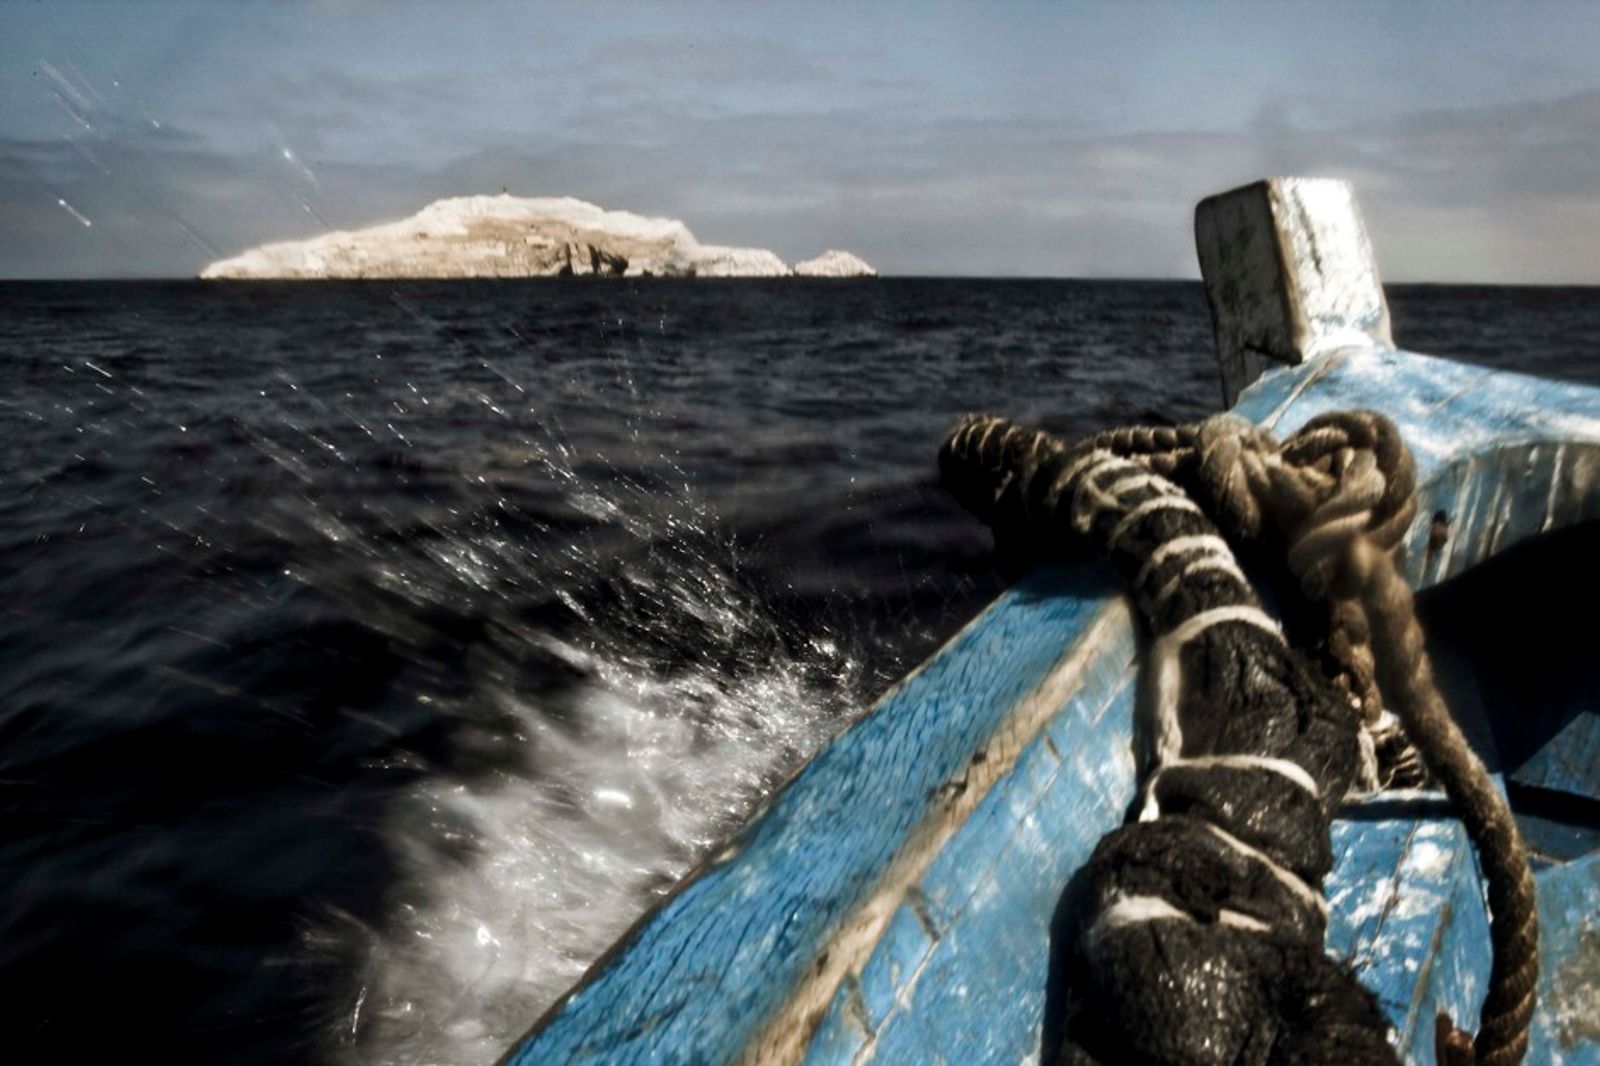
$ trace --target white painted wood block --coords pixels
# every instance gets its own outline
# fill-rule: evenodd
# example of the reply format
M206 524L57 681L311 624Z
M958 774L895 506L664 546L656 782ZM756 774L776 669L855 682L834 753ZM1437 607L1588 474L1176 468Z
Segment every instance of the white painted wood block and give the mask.
M1296 365L1319 353L1343 347L1393 347L1389 314L1370 243L1349 183L1332 179L1276 178L1208 197L1197 206L1195 225L1199 259L1212 312L1226 403L1231 406L1240 392L1273 363Z

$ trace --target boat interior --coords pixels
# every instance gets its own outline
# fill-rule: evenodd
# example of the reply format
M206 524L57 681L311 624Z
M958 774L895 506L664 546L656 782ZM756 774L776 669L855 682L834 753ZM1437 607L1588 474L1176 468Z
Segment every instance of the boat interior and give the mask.
M1590 522L1533 537L1421 594L1417 603L1442 691L1467 736L1492 773L1500 775L1537 870L1576 859L1600 850L1600 652L1596 605L1600 603L1600 523Z

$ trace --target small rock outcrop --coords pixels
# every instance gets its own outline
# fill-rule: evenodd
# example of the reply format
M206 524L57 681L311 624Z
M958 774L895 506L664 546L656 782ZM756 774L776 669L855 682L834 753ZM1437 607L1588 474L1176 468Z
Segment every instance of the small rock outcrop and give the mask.
M876 277L877 273L868 263L852 253L838 250L828 250L816 257L796 264L793 271L796 276L841 278Z
M702 245L681 221L607 210L574 198L527 198L501 195L452 198L434 202L408 219L358 230L333 232L305 240L267 244L206 266L200 276L207 279L245 279L446 278L603 275L705 277L777 277L791 273L780 257L764 249Z
M698 277L777 277L788 276L791 272L788 266L773 252L763 249L712 246L702 246L695 261L694 275Z

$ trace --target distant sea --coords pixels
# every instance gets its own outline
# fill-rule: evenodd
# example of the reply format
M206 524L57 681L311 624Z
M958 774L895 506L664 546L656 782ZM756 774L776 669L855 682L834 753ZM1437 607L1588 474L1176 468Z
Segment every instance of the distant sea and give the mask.
M488 1062L790 769L1003 588L986 535L937 488L934 459L941 436L961 413L988 409L1074 435L1133 420L1189 420L1217 409L1220 398L1202 289L1186 283L883 279L875 282L0 283L0 1000L8 1062ZM1401 344L1480 363L1600 385L1600 290L1399 286L1390 297Z

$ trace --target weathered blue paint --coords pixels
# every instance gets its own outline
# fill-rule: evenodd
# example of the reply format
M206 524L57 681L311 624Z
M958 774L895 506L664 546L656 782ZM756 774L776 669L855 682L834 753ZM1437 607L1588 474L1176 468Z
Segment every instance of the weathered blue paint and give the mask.
M1416 459L1419 484L1419 512L1407 539L1409 576L1417 588L1434 584L1533 534L1600 518L1600 394L1596 390L1389 349L1360 348L1337 351L1297 367L1270 371L1244 394L1234 410L1286 436L1320 413L1366 407L1394 417ZM1426 551L1431 517L1439 511L1447 516L1451 534L1444 550L1432 556Z
M1583 708L1531 757L1523 762L1510 776L1517 783L1600 801L1600 709ZM1596 702L1600 706L1600 694L1596 694Z
M908 952L902 944L874 954L861 975L863 998L875 1008L853 1017L847 989L830 1008L827 1024L851 1023L847 1060L812 1051L809 1062L858 1061L858 1056L890 1063L920 1061L916 1049L930 1045L948 1062L1019 1062L1037 1050L1047 982L1049 922L1064 885L1106 830L1122 822L1135 792L1135 763L1130 741L1134 678L1131 670L1112 680L1108 698L1094 699L1106 690L1093 685L1061 713L1047 734L1034 742L1003 788L997 787L930 868L907 910L920 911L928 933ZM1072 746L1061 748L1056 736L1069 735Z
M1330 904L1329 953L1350 962L1361 981L1375 993L1397 1031L1397 1043L1408 1063L1434 1063L1434 1019L1441 1010L1469 1032L1475 1028L1486 981L1487 924L1471 848L1460 825L1437 794L1399 799L1384 797L1352 806L1333 828L1336 864L1324 887Z
M1542 870L1537 876L1541 938L1540 1008L1534 1021L1528 1062L1559 1064L1563 1066L1600 1066L1600 852L1576 861Z
M1077 679L1035 734L1019 738L1016 759L894 894L860 961L819 989L826 954L866 906L882 902L883 879L943 809L1022 705L1107 617L1120 595L1101 566L1043 571L1020 584L802 770L726 849L640 925L509 1059L514 1062L728 1062L738 1059L800 995L819 995L816 1010L801 1012L800 1052L807 1062L1019 1062L1038 1052L1052 913L1064 885L1102 833L1122 821L1133 794L1134 627L1117 626L1082 660ZM1270 373L1243 395L1238 410L1287 434L1321 411L1367 406L1394 416L1417 454L1422 505L1411 538L1411 577L1419 587L1441 580L1534 533L1600 516L1600 393L1389 350L1351 349ZM1433 800L1419 812L1386 800L1337 824L1330 950L1350 958L1381 997L1408 1057L1431 1063L1434 1014L1441 1009L1470 1028L1483 992L1487 944L1476 867L1458 826ZM1451 542L1432 558L1424 550L1433 512L1449 515Z

